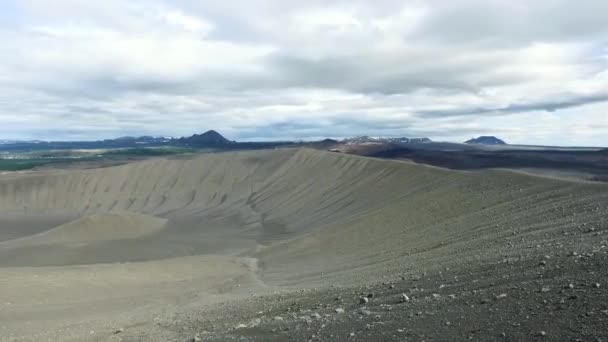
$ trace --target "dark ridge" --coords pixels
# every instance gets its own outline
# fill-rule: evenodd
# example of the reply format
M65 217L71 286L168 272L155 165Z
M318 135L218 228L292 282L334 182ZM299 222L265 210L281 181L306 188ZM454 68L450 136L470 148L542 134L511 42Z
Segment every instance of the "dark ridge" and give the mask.
M464 143L467 144L473 144L492 145L506 145L506 142L496 137L492 136L480 136L480 137L472 139L469 140Z
M564 151L504 150L496 151L474 150L464 150L456 152L448 150L429 150L410 148L394 148L388 150L375 152L365 155L372 157L387 159L403 159L425 164L446 168L460 170L476 170L492 168L525 169L543 169L587 173L595 175L608 176L608 160L606 156L608 152L596 151Z
M210 130L202 134L195 134L190 137L184 137L179 139L178 143L183 145L194 146L225 145L233 143L233 142L227 139L215 130Z
M329 145L333 144L337 144L338 142L337 140L331 139L327 138L329 139L325 139L319 142L322 144L325 144Z

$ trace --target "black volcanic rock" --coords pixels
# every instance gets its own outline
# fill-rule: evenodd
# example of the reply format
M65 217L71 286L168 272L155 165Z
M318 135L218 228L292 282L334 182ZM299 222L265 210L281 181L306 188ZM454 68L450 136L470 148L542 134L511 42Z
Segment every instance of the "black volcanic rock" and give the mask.
M496 137L492 136L480 136L480 137L469 140L464 143L467 144L472 144L491 145L506 145L506 142Z
M221 134L214 130L210 130L202 134L195 134L190 137L184 137L179 139L179 143L184 145L193 146L206 146L210 145L214 146L231 144L232 142L225 138Z

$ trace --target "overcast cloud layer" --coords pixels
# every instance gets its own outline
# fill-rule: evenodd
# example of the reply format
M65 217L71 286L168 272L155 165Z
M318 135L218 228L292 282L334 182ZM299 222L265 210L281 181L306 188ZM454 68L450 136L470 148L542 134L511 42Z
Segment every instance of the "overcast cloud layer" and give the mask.
M412 1L374 0L366 1L224 0L220 1L170 0L125 1L121 0L4 0L0 4L0 139L94 139L131 135L187 135L215 128L233 140L304 139L361 135L404 136L460 141L479 135L497 135L512 143L608 146L608 0L450 0Z

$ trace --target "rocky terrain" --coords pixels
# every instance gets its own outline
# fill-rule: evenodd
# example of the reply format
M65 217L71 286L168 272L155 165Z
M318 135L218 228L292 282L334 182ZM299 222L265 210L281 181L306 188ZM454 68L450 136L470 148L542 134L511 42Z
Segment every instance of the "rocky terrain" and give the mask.
M0 341L339 341L608 341L608 232L608 184L537 176L506 170L457 171L395 160L383 160L303 148L207 154L178 158L157 158L118 166L84 170L49 170L27 173L7 173L0 176Z

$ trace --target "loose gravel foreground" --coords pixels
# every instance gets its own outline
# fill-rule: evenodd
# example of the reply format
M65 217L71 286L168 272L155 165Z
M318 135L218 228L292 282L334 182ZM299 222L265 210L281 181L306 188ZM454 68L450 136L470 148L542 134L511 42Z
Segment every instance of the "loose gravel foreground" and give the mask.
M46 171L23 174L7 174L0 176L0 341L513 341L608 341L608 184L551 179L502 170L470 172L302 149L209 154L186 160L158 159L99 169Z

